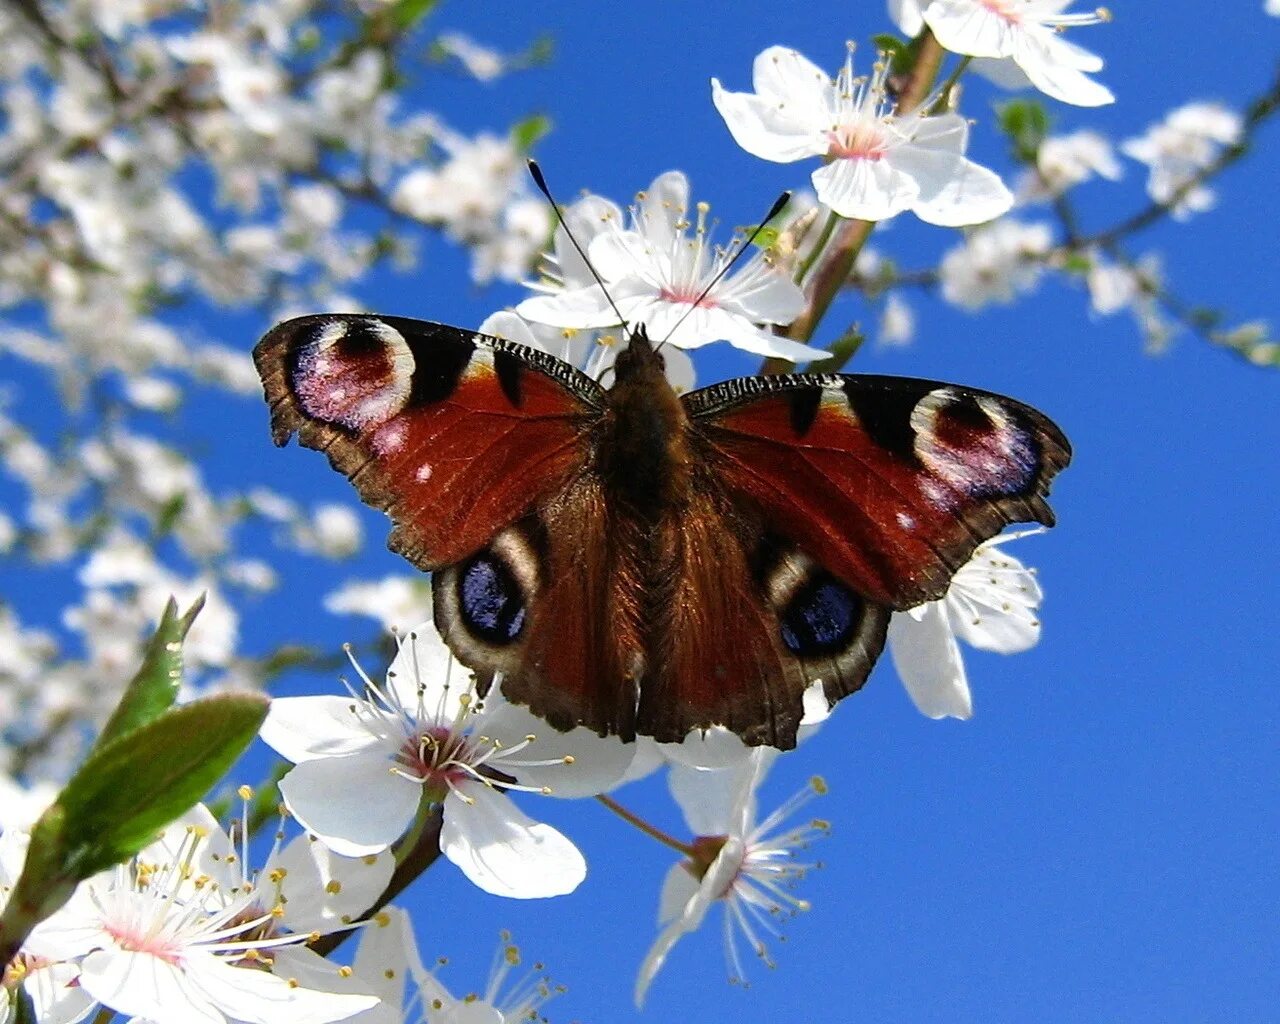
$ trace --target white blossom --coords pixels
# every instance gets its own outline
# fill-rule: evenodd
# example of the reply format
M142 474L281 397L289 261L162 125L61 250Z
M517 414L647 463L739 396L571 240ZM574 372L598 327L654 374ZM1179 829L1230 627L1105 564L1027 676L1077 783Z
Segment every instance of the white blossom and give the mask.
M1099 133L1087 130L1082 130L1065 135L1046 137L1036 153L1036 172L1031 174L1021 190L1024 199L1037 199L1057 196L1097 176L1114 182L1123 176L1123 169L1108 140Z
M244 874L243 857L204 809L199 807L170 826L129 864L118 866L82 883L64 907L36 927L25 948L37 956L77 964L79 985L90 997L119 1012L163 1024L228 1024L232 1021L267 1024L283 1019L313 1024L342 1020L377 1003L334 966L301 946L311 934L282 931L280 913L286 905L277 891L266 895ZM298 910L309 909L326 897L324 889L305 894L298 888Z
M708 287L727 266L733 255L711 245L707 204L698 204L696 221L689 222L689 183L681 172L669 172L656 178L631 211L631 228L625 231L615 217L606 215L595 234L585 246L589 260L603 280L608 296L596 282L543 288L546 293L520 302L515 311L526 319L569 329L603 328L623 322L633 328L644 324L652 340L688 350L722 339L748 352L793 360L822 358L826 353L780 336L759 325L788 325L800 312L805 302L801 290L761 254L754 255L733 272L723 276L705 296Z
M1127 155L1149 167L1147 191L1155 202L1172 206L1172 217L1180 220L1213 207L1216 197L1208 186L1197 181L1198 176L1216 160L1223 148L1239 142L1243 129L1243 121L1237 113L1218 103L1198 102L1185 105L1172 111L1160 122L1150 127L1144 135L1122 142L1121 149Z
M923 18L941 45L954 52L989 61L999 61L1012 65L1041 92L1066 103L1082 106L1097 106L1115 102L1112 92L1087 76L1102 69L1103 59L1061 36L1064 28L1098 23L1110 19L1104 8L1082 13L1065 12L1072 0L932 0L923 11ZM1008 70L993 75L1000 84L1009 81Z
M825 782L818 778L762 820L758 820L756 791L778 752L767 748L754 748L749 757L731 768L711 771L674 765L669 776L671 790L695 838L689 845L687 858L672 867L663 885L659 910L660 932L639 970L634 993L637 1006L642 1005L651 983L680 937L699 928L716 902L724 905L725 952L732 980L743 981L745 976L736 937L740 931L757 957L770 964L762 933L776 936L779 916L808 909L808 903L792 894L793 885L814 866L797 860L795 855L828 830L827 822L817 820L779 832L783 822L814 795L826 792Z
M753 67L754 94L726 92L717 79L712 79L713 101L739 145L755 156L780 163L818 156L828 161L811 176L818 200L842 216L870 221L885 220L909 209L928 223L946 226L978 224L999 216L1010 208L1014 198L995 173L965 158L969 124L955 112L927 116L928 103L905 115L894 112L887 95L888 61L877 62L870 79L854 79L851 52L835 81L798 52L775 45L758 54Z
M979 649L1006 654L1021 652L1038 643L1041 627L1038 610L1043 595L1033 570L1028 570L1020 561L1004 552L1000 544L1025 536L1025 532L995 538L980 545L970 560L957 571L944 598L892 615L887 640L895 668L918 710L932 718L952 717L968 719L972 712L972 698L957 639Z
M1005 218L969 233L963 243L944 254L939 266L942 294L946 300L967 309L976 310L991 303L1009 303L1017 294L1034 288L1042 271L1043 259L1053 246L1052 228L1046 223L1025 223Z
M521 971L524 955L505 932L485 988L455 997L438 978L436 972L424 967L409 914L397 907L387 907L362 931L353 966L357 976L372 982L384 1005L352 1019L352 1024L516 1024L545 1020L538 1012L543 1004L563 991L542 974L540 964Z
M585 877L585 863L575 847L555 829L526 817L502 790L512 789L573 795L601 792L624 771L631 752L622 744L579 729L565 735L549 730L523 709L505 703L496 689L481 698L468 671L453 659L430 623L409 633L380 687L361 672L364 691L347 697L276 698L262 730L263 739L296 766L280 783L281 795L292 814L335 851L353 856L382 851L397 840L424 806L440 805L444 817L439 847L474 883L491 893L519 898L545 897L571 892Z

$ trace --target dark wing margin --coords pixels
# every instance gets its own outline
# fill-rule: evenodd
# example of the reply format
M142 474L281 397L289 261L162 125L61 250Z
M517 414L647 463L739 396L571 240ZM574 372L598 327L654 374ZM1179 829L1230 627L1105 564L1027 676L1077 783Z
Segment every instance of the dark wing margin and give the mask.
M703 456L732 499L760 514L766 527L791 542L867 601L900 610L943 597L951 578L981 544L1011 523L1031 521L1052 525L1055 517L1047 502L1051 479L1071 461L1071 447L1058 427L1036 409L991 392L934 381L864 375L788 375L734 379L682 397Z
M302 445L324 452L333 467L348 476L365 502L386 512L395 524L388 545L427 572L456 562L476 550L539 503L562 490L590 459L589 431L601 414L603 391L596 382L552 355L504 340L440 324L406 318L352 314L325 314L292 319L275 327L258 343L253 355L270 405L273 440L281 446L296 432Z

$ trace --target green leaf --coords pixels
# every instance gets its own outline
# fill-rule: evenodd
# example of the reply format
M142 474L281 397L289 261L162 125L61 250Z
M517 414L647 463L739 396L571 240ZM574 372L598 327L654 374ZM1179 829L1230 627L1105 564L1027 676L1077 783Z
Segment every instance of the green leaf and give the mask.
M163 537L172 532L186 506L187 498L185 494L180 493L171 497L160 510L154 531L156 537Z
M228 694L200 700L171 710L95 750L66 785L56 803L65 813L62 845L70 872L81 878L125 860L153 840L157 832L204 797L252 741L266 715L269 702L262 696Z
M94 751L98 750L136 728L153 720L170 708L176 698L181 680L182 662L182 644L196 616L204 605L203 595L180 617L175 600L171 597L166 606L159 626L147 645L142 665L130 683L95 744Z
M890 59L892 70L895 74L905 74L911 71L915 58L909 43L890 33L881 33L872 37L877 50L887 55Z
M438 4L439 0L397 0L388 12L389 21L399 32L406 32L412 29L425 19Z
M1040 147L1049 131L1050 119L1045 107L1038 100L1013 100L997 106L997 113L1001 129L1009 136L1015 158L1024 163L1034 163Z
M847 330L829 349L831 354L825 359L813 362L806 367L805 372L819 374L840 372L861 346L866 338L855 324Z
M515 124L510 131L511 142L517 150L522 153L528 152L537 142L549 133L552 127L552 122L547 116L540 114L534 114Z

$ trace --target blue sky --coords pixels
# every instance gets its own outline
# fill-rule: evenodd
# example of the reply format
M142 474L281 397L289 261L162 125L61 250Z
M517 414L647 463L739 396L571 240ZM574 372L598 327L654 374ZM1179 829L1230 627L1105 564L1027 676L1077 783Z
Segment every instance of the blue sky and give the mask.
M1055 278L1015 305L969 316L919 294L919 337L910 349L865 348L851 369L953 380L1017 396L1051 414L1075 444L1075 462L1053 487L1060 527L1014 549L1040 572L1046 595L1042 644L1012 659L966 652L977 710L969 723L927 721L912 708L887 660L812 742L778 764L762 797L767 807L821 773L832 791L813 811L833 821L833 835L812 852L826 864L801 886L814 908L787 925L776 971L752 963L749 990L727 986L718 926L684 940L653 988L644 1020L911 1021L1271 1021L1280 1002L1277 920L1280 783L1276 558L1280 378L1184 334L1163 357L1147 356L1128 318L1094 319L1080 289ZM536 110L556 123L536 152L553 186L567 199L587 188L623 202L663 170L682 168L725 226L756 221L781 189L805 183L810 165L768 165L738 150L710 103L708 78L746 90L753 56L767 45L786 44L833 68L845 45L890 28L881 3L522 4L493 0L482 5L445 4L435 22L511 50L547 33L557 48L551 65L487 85L441 76L421 84L421 99L463 130L499 129ZM592 871L574 896L539 904L503 901L478 892L443 862L410 892L425 956L449 955L442 979L459 990L479 986L501 927L571 989L545 1009L553 1021L630 1021L633 974L653 936L657 894L670 855L594 805L545 802L536 809L581 843ZM1078 30L1076 40L1104 55L1116 106L1091 111L1050 104L1059 131L1088 127L1126 138L1185 101L1216 98L1238 108L1269 85L1280 45L1280 19L1264 17L1261 0L1216 5L1170 0L1159 5L1116 2L1112 25ZM1276 165L1280 127L1264 129L1253 157L1221 178L1219 209L1184 224L1164 223L1140 237L1136 251L1161 250L1173 289L1192 303L1222 306L1233 322L1278 316L1275 293ZM412 278L381 273L357 293L373 309L470 326L518 296L515 288L474 289L456 251L434 242ZM315 455L271 449L264 410L245 402L221 412L227 435L211 457L210 478L274 482L303 497L347 500L350 487ZM1088 185L1080 196L1087 228L1105 226L1146 205L1143 167L1128 161L1122 183ZM907 266L928 266L956 237L902 218L872 243ZM329 642L351 622L300 620L287 586L264 600L246 635L279 638L282 621ZM1008 170L989 108L997 92L975 80L965 96L975 160ZM376 539L355 566L295 566L292 586L327 589L346 578L401 570ZM660 784L623 792L625 802L677 832L680 817ZM819 342L875 315L851 297L833 309ZM747 360L712 351L698 364L702 383L750 370ZM367 512L369 537L382 538L386 520ZM230 343L225 322L205 329Z
M726 987L718 927L685 940L653 988L647 1020L1019 1021L1272 1020L1280 1000L1276 922L1278 793L1276 597L1278 378L1184 335L1163 358L1148 357L1127 318L1093 319L1078 288L1053 280L1028 299L972 317L919 296L919 338L909 350L864 350L855 369L953 379L1013 394L1048 411L1072 438L1077 458L1053 489L1060 527L1016 549L1043 573L1045 634L1038 649L1013 658L967 653L977 710L971 722L931 722L916 714L886 663L810 745L777 766L763 800L780 800L818 772L832 792L815 811L834 821L834 835L813 851L826 865L802 884L814 908L789 925L776 970L753 969L749 990ZM465 83L430 98L476 129L539 108L557 123L537 153L552 184L568 197L585 187L624 201L660 171L681 167L726 226L752 222L780 190L804 181L808 166L764 164L736 148L709 101L708 78L748 89L752 56L769 44L791 45L828 67L841 61L845 44L888 28L881 4L488 4L483 28L455 5L440 19L512 47L545 30L557 43L553 66L489 87ZM571 987L547 1012L557 1020L628 1020L633 971L652 937L656 893L669 855L588 806L565 805L554 820L583 844L592 872L578 894L545 906L505 904L471 893L452 871L421 883L426 901L445 900L448 925L422 924L458 959L463 937L484 945L500 920ZM1255 0L1213 6L1173 0L1159 5L1115 3L1113 24L1078 31L1074 38L1103 55L1116 106L1092 111L1051 104L1058 131L1089 127L1126 138L1184 101L1215 98L1237 107L1270 84L1280 31ZM1222 305L1235 321L1276 316L1273 229L1280 215L1274 180L1280 130L1264 129L1254 157L1222 177L1218 210L1185 224L1164 223L1138 240L1164 253L1170 282L1189 302ZM470 324L506 300L502 288L474 296L444 259L393 300L396 311ZM1145 204L1143 167L1128 161L1124 182L1088 186L1081 195L1087 226L1109 225ZM953 238L902 219L873 243L911 266L927 262ZM1004 168L988 105L998 93L974 81L963 109L977 121L970 153ZM675 829L679 816L657 785L628 798ZM873 317L851 298L827 320L827 341L848 322ZM699 365L703 381L745 371L745 363L713 356Z

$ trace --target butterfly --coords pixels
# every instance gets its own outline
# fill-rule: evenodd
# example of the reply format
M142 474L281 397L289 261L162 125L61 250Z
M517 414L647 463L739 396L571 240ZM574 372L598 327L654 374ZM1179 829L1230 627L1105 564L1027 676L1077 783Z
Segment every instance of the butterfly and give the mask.
M291 319L270 331L254 350L278 446L296 433L303 445L321 451L393 525L388 545L432 577L435 624L458 659L486 680L501 672L502 693L561 731L584 725L602 735L678 742L695 729L723 725L754 746L794 747L806 689L818 680L829 704L861 688L884 645L890 614L944 596L951 578L981 543L1015 521L1055 522L1046 500L1051 479L1071 460L1067 438L1045 415L1012 399L959 385L887 376L806 373L738 378L679 396L664 377L662 354L640 327L618 355L611 389L548 353L447 325L393 316L326 314Z

